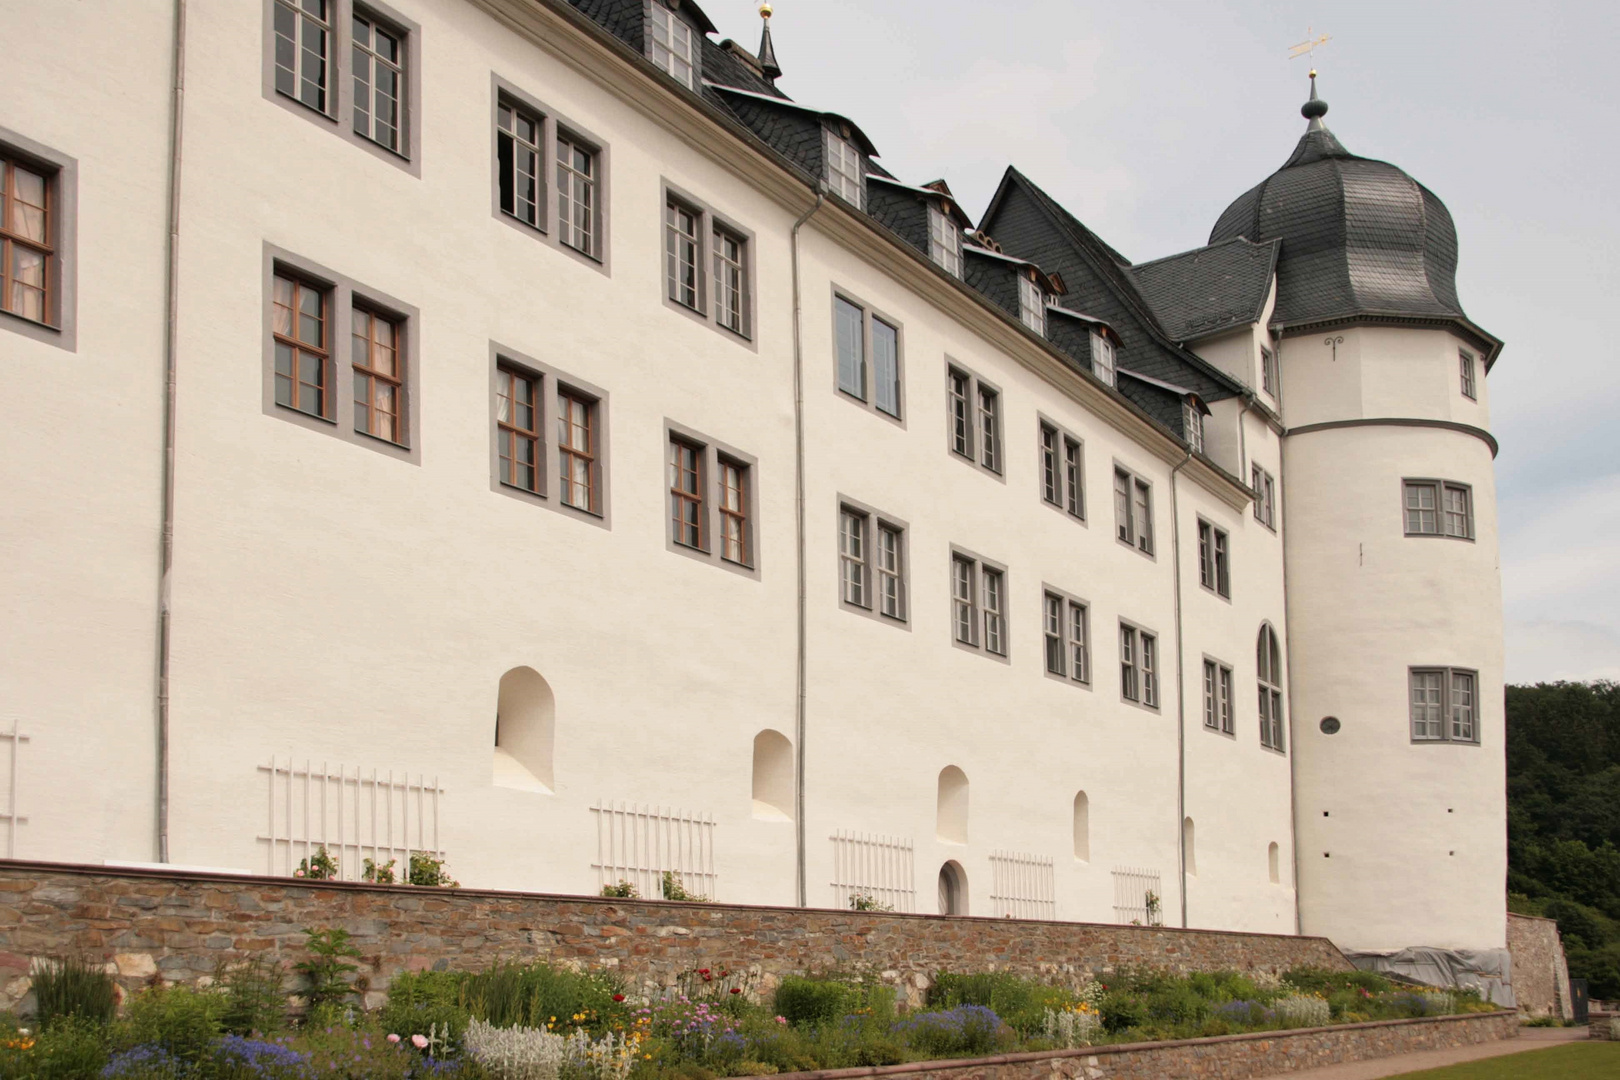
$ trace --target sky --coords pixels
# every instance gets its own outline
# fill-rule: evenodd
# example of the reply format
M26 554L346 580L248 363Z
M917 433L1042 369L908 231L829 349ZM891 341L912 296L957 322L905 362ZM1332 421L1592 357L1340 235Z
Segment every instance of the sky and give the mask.
M1454 216L1460 238L1459 293L1469 317L1507 343L1488 380L1493 430L1502 444L1497 469L1508 682L1620 679L1620 358L1607 324L1620 311L1620 87L1614 43L1620 36L1620 4L1429 0L1128 2L1081 0L775 0L772 30L785 93L808 105L850 116L877 145L885 168L909 183L945 178L971 216L983 212L1006 165L1014 164L1134 262L1201 246L1223 208L1282 164L1302 133L1309 59L1288 60L1289 47L1311 36L1331 35L1314 56L1330 128L1353 153L1394 162L1439 195ZM701 0L720 33L757 48L760 22L754 0Z

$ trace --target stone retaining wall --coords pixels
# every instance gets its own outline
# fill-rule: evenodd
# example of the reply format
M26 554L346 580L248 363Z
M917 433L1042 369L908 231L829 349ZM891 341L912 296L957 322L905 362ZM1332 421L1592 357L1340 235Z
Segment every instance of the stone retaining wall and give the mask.
M1589 1037L1594 1040L1613 1040L1617 1038L1614 1025L1620 1022L1620 1013L1616 1013L1597 1011L1592 1011L1588 1013Z
M1519 1014L1510 1010L1487 1014L1376 1022L1155 1043L1126 1044L1069 1051L1018 1054L979 1059L915 1063L890 1067L816 1071L777 1076L771 1080L1061 1080L1245 1080L1335 1064L1383 1058L1423 1050L1444 1049L1518 1037Z
M541 959L615 971L636 989L672 985L680 972L705 965L754 971L767 989L783 974L857 967L875 969L917 1003L935 971L1005 970L1061 983L1135 964L1182 972L1225 969L1281 971L1304 964L1349 971L1352 966L1330 942L1320 938L1002 919L638 901L333 882L306 883L277 878L0 861L0 1009L14 1008L28 991L27 974L35 958L74 954L107 961L126 990L156 978L183 983L212 975L219 960L255 953L302 960L305 928L343 927L362 951L369 1006L378 1004L391 976L404 970L480 968L499 958Z
M1507 928L1507 944L1512 960L1512 986L1519 1010L1533 1016L1550 1015L1566 1020L1573 1020L1573 1005L1569 997L1569 973L1556 922L1550 919L1509 913Z

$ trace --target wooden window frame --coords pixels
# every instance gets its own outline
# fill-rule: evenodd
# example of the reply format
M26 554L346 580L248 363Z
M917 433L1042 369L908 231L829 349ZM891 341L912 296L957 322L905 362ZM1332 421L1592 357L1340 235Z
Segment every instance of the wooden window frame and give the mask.
M1477 539L1472 485L1456 481L1429 477L1404 477L1401 482L1401 507L1403 535L1409 538L1431 538L1472 542ZM1410 501L1411 494L1417 490L1426 490L1432 493L1434 501L1435 530L1413 530ZM1458 534L1450 531L1448 496L1459 493L1465 502L1464 520L1466 534ZM1420 506L1416 512L1425 512Z
M751 530L753 518L751 500L753 470L751 466L724 453L717 452L715 475L719 496L716 505L719 522L717 552L721 561L745 567L752 566Z
M861 501L839 494L837 498L836 530L837 574L839 604L843 610L876 620L887 625L910 629L910 554L909 549L910 527L906 521ZM846 513L864 522L865 549L862 563L864 604L852 603L846 596L844 570L845 559L843 519ZM896 539L897 575L888 575L883 566L883 538L886 532ZM885 579L892 576L896 581L898 609L895 613L886 609Z
M404 330L400 319L357 299L351 307L350 364L354 378L368 381L367 401L361 402L357 390L354 403L357 419L361 408L366 409L366 428L356 427L357 433L399 445L408 445L407 416L403 409L410 360L405 351ZM379 322L387 324L393 330L394 373L390 374L374 366L375 356L379 344L373 331L366 334L366 362L363 366L354 354L359 337L356 327L362 317L370 321L369 331ZM392 414L394 436L390 437L371 430L379 410L376 403L378 384L392 387L394 394L394 410Z
M1478 670L1464 667L1441 665L1421 665L1408 668L1409 739L1414 744L1449 744L1467 746L1482 746L1480 706L1480 679ZM1439 678L1439 734L1435 736L1420 736L1417 729L1416 698L1418 676L1435 676ZM1468 718L1471 731L1464 736L1455 732L1459 722L1456 681L1459 677L1470 680Z
M751 281L750 240L739 231L711 217L709 234L712 246L713 278L713 316L719 328L747 340L752 340ZM727 252L727 244L735 245L737 252L735 260ZM727 301L735 297L735 305Z
M1284 683L1286 664L1280 637L1269 622L1263 622L1256 640L1257 667L1256 672L1259 707L1260 741L1262 748L1282 754L1287 753L1287 693Z
M950 635L953 646L1005 663L1010 663L1011 611L1011 579L1006 565L954 544L950 548ZM969 595L966 599L971 627L969 640L961 637L960 606L964 599L959 594L959 567L969 568ZM994 607L989 601L992 584L997 595Z
M704 553L708 552L708 507L705 501L706 488L705 447L673 432L667 440L669 476L670 520L674 541L678 545Z
M542 233L548 232L549 224L549 182L546 125L545 116L504 91L498 91L496 105L496 212L505 218ZM517 165L520 152L531 160L534 167L532 178L534 186L533 221L518 212L520 204ZM534 141L519 132L519 122L531 126L536 133ZM509 175L511 180L511 208L506 206L505 183ZM502 160L502 153L509 144L511 148L506 162ZM509 127L503 120L508 113L513 120Z
M757 494L759 471L757 458L723 441L667 417L663 421L665 452L662 459L666 550L758 580L759 560ZM697 504L700 539L696 546L686 543L678 534L675 504L684 498L671 479L671 449L678 444L695 453L697 465L697 491L687 490L684 499ZM738 471L741 483L741 508L736 514L727 508L727 492L723 484L727 467ZM729 558L727 524L734 519L741 525L742 560Z
M1466 350L1459 350L1459 369L1461 394L1471 401L1478 402L1476 358L1474 354Z
M420 179L422 150L418 119L421 115L421 26L382 0L327 0L327 75L326 100L320 108L306 102L296 93L289 94L278 88L276 8L301 8L300 0L263 0L263 58L262 93L264 98L291 113L324 128L358 148ZM358 17L400 38L401 90L397 104L399 112L398 144L393 148L355 129L354 116L356 95L354 22Z
M590 140L581 137L568 128L558 128L553 135L556 199L556 227L559 243L564 247L588 259L601 262L602 240L597 225L601 217L602 188L599 149ZM583 216L587 223L582 228L578 220ZM575 160L584 160L583 169Z
M1199 454L1205 454L1205 448L1203 415L1198 406L1192 400L1183 400L1183 412L1184 440L1192 451Z
M1006 427L1005 396L1000 386L983 378L971 369L946 356L947 448L953 457L1002 482L1006 483L1005 431ZM958 415L956 387L958 380L962 380L966 389L967 448L965 453L958 439ZM989 410L994 426L987 432L985 402L987 398L994 402L994 410Z
M0 184L4 192L5 218L0 221L0 327L44 344L76 352L77 161L6 128L0 127ZM18 245L43 254L43 319L37 320L11 309L13 251ZM13 228L15 171L18 167L43 178L45 210L43 242Z
M1090 602L1049 584L1043 583L1041 613L1043 636L1042 668L1047 677L1074 687L1092 689L1092 659L1090 639ZM1061 653L1061 664L1055 670L1052 662L1054 650ZM1052 624L1054 604L1057 611L1059 624L1055 633ZM1076 618L1078 614L1080 631L1076 634Z
M755 338L753 232L689 191L664 178L660 181L663 198L660 221L662 272L660 276L661 301L664 307L694 322L701 323L753 352L759 351ZM673 272L677 234L690 240L696 261L693 267L695 295L690 303L680 297ZM731 293L731 277L737 278L738 326L731 325L722 310ZM676 210L693 218L693 233L680 234L670 219ZM738 247L738 260L731 261L724 252L727 240Z
M420 315L415 307L385 293L289 251L267 243L263 245L263 373L262 406L265 415L337 438L413 464L421 464L421 441L419 437ZM326 296L327 342L324 367L328 395L322 415L312 414L277 402L275 292L277 277L285 277ZM354 331L356 310L391 321L396 327L396 346L399 356L397 441L355 429Z
M1019 320L1024 327L1045 340L1047 319L1045 293L1034 276L1034 271L1025 268L1019 270L1017 275L1019 306Z
M400 153L408 140L408 97L411 74L408 68L407 34L398 29L391 21L380 18L363 5L355 5L350 19L351 45L350 56L352 61L356 53L364 53L368 57L365 84L370 100L365 110L369 130L355 132L393 153ZM375 113L376 89L376 75L379 65L395 73L396 79L394 135L391 144L376 136L377 118ZM380 34L395 40L399 59L391 61L376 48L376 37ZM351 113L360 112L361 71L357 62L350 76L353 88ZM365 22L370 28L370 40L364 43L352 37L355 24Z
M663 0L648 0L646 8L645 38L647 59L660 71L689 91L699 91L701 77L701 50L702 34L678 15L673 6ZM660 12L667 19L669 43L665 45L656 39ZM686 52L683 57L675 51L677 30L684 30L686 37ZM675 62L678 58L688 69L685 79L675 71ZM660 62L660 51L668 55L670 62L668 66Z
M333 329L336 323L332 288L291 271L278 269L273 278L272 297L272 349L289 348L292 354L290 374L283 375L278 364L275 372L278 406L323 420L336 421L336 375L333 344ZM321 341L319 345L304 340L299 329L306 294L318 299ZM319 384L307 384L302 375L302 361L306 353L318 360ZM320 407L315 412L302 407L303 387L312 385L319 397ZM275 329L278 311L284 308L288 311L289 331L284 333ZM289 401L282 401L280 392L283 378L290 384ZM281 303L280 292L284 282L291 290L288 304Z
M1278 391L1279 373L1276 357L1276 352L1268 346L1261 345L1261 389L1275 400L1280 400Z
M57 231L55 217L58 212L54 204L55 170L44 168L0 148L0 219L0 308L13 318L43 326L52 326L55 297L54 281L57 254L52 245L52 237ZM36 319L13 307L13 290L19 286L14 275L15 250L19 247L39 257L40 283L37 287L41 316ZM34 207L40 211L41 236L31 236L16 227L19 206ZM22 199L17 178L18 169L40 181L40 202L37 206ZM21 288L28 289L36 287L24 283Z
M562 506L583 513L600 516L601 494L598 480L601 438L597 398L569 384L559 384L556 389L557 452L556 457L557 467L558 498ZM575 478L574 466L584 463L584 481ZM583 482L584 503L577 501L577 490Z
M1088 525L1086 512L1084 440L1044 413L1037 413L1037 476L1039 493L1042 504L1078 523ZM1048 484L1048 455L1047 441L1049 433L1052 437L1051 468L1056 470L1052 478L1055 490Z
M611 486L612 468L611 405L609 392L498 342L489 342L489 370L490 490L503 496L552 510L581 522L605 529L611 529ZM533 381L537 388L536 417L536 491L505 482L501 451L509 427L498 418L501 374L504 370ZM594 403L591 478L595 493L596 509L590 510L568 504L562 500L562 473L564 448L560 445L559 424L561 397L567 393Z
M931 260L948 274L959 279L963 278L965 273L962 235L949 212L938 205L929 202L927 209L929 228L929 253Z
M668 299L694 312L705 311L707 291L706 256L707 251L703 211L666 192L664 208L665 270L665 294ZM689 231L682 225L690 223Z
M1093 376L1106 385L1117 389L1117 346L1099 331L1091 330L1089 340L1091 371ZM1108 363L1100 362L1105 355Z
M1120 670L1120 701L1157 714L1161 711L1160 691L1161 687L1159 636L1156 632L1130 620L1120 618L1119 623Z
M825 160L824 177L829 193L842 199L858 210L865 210L865 156L854 141L829 127L824 127L823 155ZM839 165L853 163L853 173ZM852 189L852 194L844 190L846 186Z
M1130 467L1116 460L1113 466L1113 488L1116 516L1114 535L1117 542L1134 550L1145 557L1156 560L1156 533L1153 517L1152 483ZM1121 478L1126 482L1126 504L1123 522L1120 515L1119 486ZM1145 526L1141 509L1144 503L1146 508Z
M490 216L510 229L605 276L612 277L612 245L611 240L613 157L610 143L493 71L490 76ZM532 222L502 208L502 176L510 170L502 168L502 144L505 133L501 121L502 108L513 109L539 124L539 174L536 180L537 220ZM559 182L559 140L573 143L593 154L595 179L592 212L593 247L588 253L565 242L561 220L562 186Z
M874 306L849 290L835 284L831 290L831 311L833 386L836 396L902 428L906 428L907 416L905 329L901 321ZM879 377L875 339L875 325L880 323L893 331L895 340L894 377L895 412L879 405ZM860 328L859 393L846 384L843 371L841 313L841 305L846 305L859 313Z
M504 486L532 494L545 496L547 468L544 434L548 418L544 409L545 377L498 359L496 366L496 425L498 482ZM529 386L530 398L528 406L533 414L532 428L523 428L515 421L516 397L501 394L502 377L512 380L514 387L520 382ZM526 443L531 451L532 460L527 466L533 473L533 482L530 486L517 482L516 471L518 466L517 447ZM499 401L504 397L514 404L509 412L513 419L501 420Z

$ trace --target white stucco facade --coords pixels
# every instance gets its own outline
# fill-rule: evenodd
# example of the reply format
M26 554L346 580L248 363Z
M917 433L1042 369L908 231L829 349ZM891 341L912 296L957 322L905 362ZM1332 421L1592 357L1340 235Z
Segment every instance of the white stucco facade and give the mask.
M171 94L175 8L152 0L99 10L2 2L0 27L17 48L1 74L0 152L30 140L76 162L73 347L0 327L0 364L15 410L0 440L4 724L19 723L9 856L77 862L151 861L283 873L337 823L300 800L288 769L368 777L393 771L411 805L386 853L429 846L466 886L593 894L621 874L603 805L639 805L703 834L704 888L728 903L842 905L853 887L932 913L942 866L961 876L957 912L1109 922L1129 919L1119 890L1152 880L1168 925L1326 935L1347 948L1499 947L1505 938L1501 624L1490 445L1482 365L1477 405L1456 393L1457 339L1444 329L1346 327L1335 360L1319 334L1281 338L1281 393L1259 389L1272 302L1251 325L1189 347L1244 389L1210 404L1203 454L968 289L804 181L661 81L540 0L393 0L389 12L412 27L412 159L369 152L264 87L270 0L186 5L182 95ZM268 396L272 272L291 268L406 318L407 447L368 442L349 421L291 417ZM603 257L588 260L492 211L492 120L500 86L600 146ZM497 483L493 397L498 356L597 396L601 513L575 514ZM672 189L748 235L753 318L744 339L666 303L664 206ZM666 458L672 426L749 462L751 552L743 570L675 549ZM884 415L838 391L834 296L855 300L899 330L900 417ZM846 506L903 529L904 619L841 603L840 513ZM1479 745L1415 745L1410 738L1408 668L1432 664L1477 671ZM1001 570L1004 657L954 640L953 552ZM1469 542L1403 536L1401 479L1433 476L1471 485L1475 534ZM998 392L1001 460L993 471L951 451L949 367ZM1048 673L1042 608L1048 591L1087 606L1088 681ZM1082 443L1084 515L1042 502L1041 423ZM1279 637L1286 674L1284 746L1260 745L1256 640L1265 625ZM1113 497L1116 467L1152 489L1152 553L1118 540ZM1156 706L1124 700L1120 624L1157 636ZM160 641L166 357L175 374L169 634ZM1228 535L1230 596L1199 585L1199 522ZM1231 669L1232 733L1203 725L1204 661ZM1278 480L1273 523L1258 520L1249 483L1255 465ZM834 836L905 856L852 872ZM173 108L181 146L168 320ZM639 852L634 870L687 872L686 856ZM357 837L332 844L351 877L368 851Z

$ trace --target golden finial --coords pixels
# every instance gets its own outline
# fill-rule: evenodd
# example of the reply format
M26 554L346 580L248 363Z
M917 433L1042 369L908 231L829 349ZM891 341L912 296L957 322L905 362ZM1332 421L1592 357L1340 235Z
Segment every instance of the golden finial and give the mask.
M767 3L761 3L759 7L759 13L762 18L767 20L772 17L773 11L771 4Z

